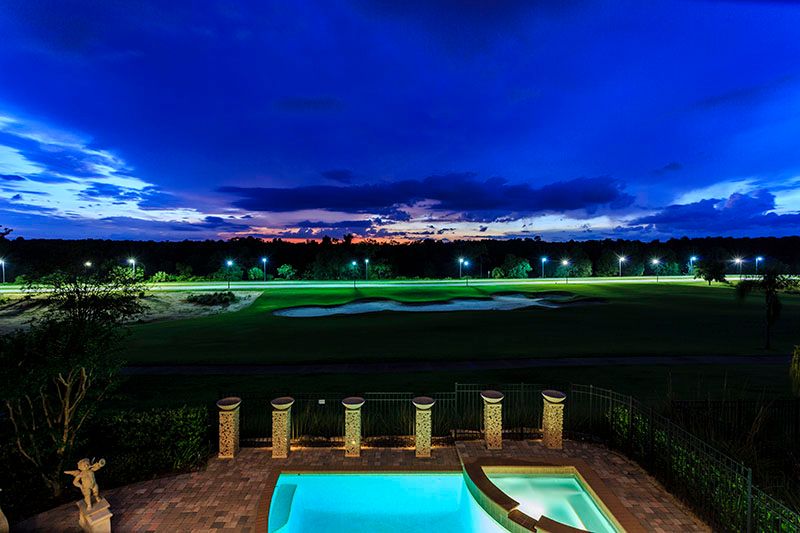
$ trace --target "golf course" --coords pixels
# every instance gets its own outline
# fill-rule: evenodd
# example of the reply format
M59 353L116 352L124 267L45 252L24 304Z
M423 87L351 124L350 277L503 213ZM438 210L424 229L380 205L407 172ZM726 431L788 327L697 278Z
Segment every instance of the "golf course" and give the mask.
M133 325L124 353L129 369L124 391L135 392L138 402L168 398L176 402L210 400L220 391L335 390L435 390L459 382L515 381L586 382L608 385L647 398L659 398L672 393L682 396L789 394L788 359L794 344L800 342L800 295L782 295L782 316L772 331L772 349L764 350L764 297L758 293L739 301L732 286L697 283L576 283L564 284L485 284L478 286L402 286L312 288L258 289L258 296L246 308L194 318L155 321ZM312 306L331 309L354 302L418 305L499 298L505 295L556 302L553 307L535 306L508 310L408 312L386 311L304 317L278 315L276 311Z

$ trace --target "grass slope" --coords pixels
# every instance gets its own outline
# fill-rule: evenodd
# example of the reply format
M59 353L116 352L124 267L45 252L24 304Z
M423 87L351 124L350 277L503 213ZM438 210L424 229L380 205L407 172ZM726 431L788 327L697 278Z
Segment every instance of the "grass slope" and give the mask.
M477 360L489 358L597 356L606 355L690 355L763 354L763 297L755 295L745 302L738 302L731 287L690 284L573 284L565 285L454 287L397 287L353 290L349 288L267 291L245 310L201 318L136 325L126 353L129 364L176 364L229 363L250 364L419 360ZM568 307L556 310L535 308L502 312L418 313L386 313L315 318L274 317L272 310L293 306L342 304L359 298L386 297L402 301L419 302L461 297L486 297L492 293L512 291L530 293L566 289L579 296L604 298L606 305ZM800 341L800 296L784 296L783 316L774 332L774 353L789 353L792 345Z

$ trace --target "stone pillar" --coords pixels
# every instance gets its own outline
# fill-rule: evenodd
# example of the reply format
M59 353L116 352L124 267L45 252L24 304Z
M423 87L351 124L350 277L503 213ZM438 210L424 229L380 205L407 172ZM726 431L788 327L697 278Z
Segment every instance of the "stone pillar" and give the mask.
M240 431L239 416L239 408L241 404L241 398L237 397L228 397L222 399L217 402L217 406L219 410L219 458L234 458L239 450Z
M342 402L345 408L345 457L359 457L361 445L361 408L366 401L360 397L347 397Z
M287 458L290 451L291 427L291 407L294 402L293 398L287 396L274 399L271 403L273 408L272 417L272 458Z
M432 412L431 409L435 402L435 400L429 397L422 396L415 397L412 401L416 409L415 420L415 453L417 458L427 458L431 457Z
M484 402L484 429L487 448L491 450L496 449L502 449L502 402L504 395L500 392L492 390L487 390L480 392Z
M544 406L543 407L543 443L547 448L554 449L562 449L563 435L563 421L564 403L566 396L563 392L552 390L546 390L542 392Z

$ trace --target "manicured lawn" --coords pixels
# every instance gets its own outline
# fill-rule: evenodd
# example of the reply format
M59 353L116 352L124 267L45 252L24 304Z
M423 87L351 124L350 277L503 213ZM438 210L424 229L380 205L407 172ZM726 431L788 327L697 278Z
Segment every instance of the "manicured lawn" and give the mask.
M618 355L763 355L763 298L759 294L740 304L730 287L672 283L668 284L588 285L575 283L546 286L444 287L397 287L354 290L350 288L267 291L246 310L203 318L137 325L129 341L126 355L130 364L164 364L231 363L254 364L416 360L423 361ZM445 300L454 297L486 297L495 291L535 293L548 290L568 290L579 296L604 298L606 304L558 309L532 309L498 312L422 313L383 313L315 318L274 317L272 310L292 306L341 304L358 298L383 297L404 301ZM792 345L800 342L800 296L784 296L783 315L774 333L774 354L789 354Z
M236 394L246 398L267 398L271 395L296 394L305 392L336 393L344 396L366 392L401 391L423 394L453 390L454 382L489 384L525 382L561 386L571 383L591 384L634 396L655 406L662 406L669 398L682 399L741 399L745 398L760 399L791 395L787 365L767 365L627 366L605 367L553 367L534 369L450 373L438 372L409 372L400 374L338 375L309 374L305 375L207 376L136 376L125 379L116 399L108 404L126 407L158 407L168 405L201 404L211 406L222 395Z

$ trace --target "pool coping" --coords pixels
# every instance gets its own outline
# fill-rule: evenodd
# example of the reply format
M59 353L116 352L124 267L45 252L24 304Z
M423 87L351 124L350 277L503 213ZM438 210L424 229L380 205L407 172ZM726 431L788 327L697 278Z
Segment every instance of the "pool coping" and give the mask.
M582 530L571 527L544 516L536 520L518 509L519 503L497 487L487 476L487 472L504 472L569 473L577 476L598 505L618 528L627 533L645 533L649 530L629 511L589 465L583 460L565 458L559 461L537 460L526 460L498 457L480 457L466 462L460 459L462 468L422 463L401 467L389 465L369 465L359 464L336 466L307 467L279 466L270 472L258 504L256 526L257 531L268 531L268 525L271 500L281 474L341 474L390 473L406 474L421 473L462 473L468 488L479 505L496 520L511 531L557 533L586 533ZM498 520L498 513L486 508L483 501L473 491L473 486L490 499L496 510L501 509L507 520Z
M645 533L649 531L641 523L622 503L587 463L579 459L565 459L557 461L539 460L531 461L498 457L480 457L471 461L462 463L467 487L484 510L510 531L528 532L569 533L585 532L584 530L572 527L543 516L537 520L518 509L519 503L496 486L489 478L487 473L566 473L576 475L584 487L590 494L596 503L617 528L627 533ZM488 505L481 495L489 500Z

